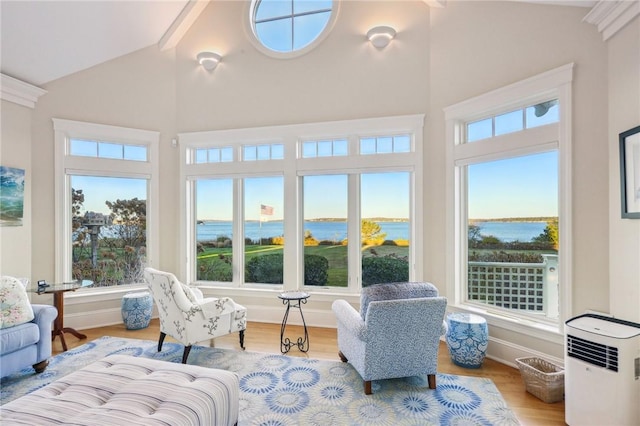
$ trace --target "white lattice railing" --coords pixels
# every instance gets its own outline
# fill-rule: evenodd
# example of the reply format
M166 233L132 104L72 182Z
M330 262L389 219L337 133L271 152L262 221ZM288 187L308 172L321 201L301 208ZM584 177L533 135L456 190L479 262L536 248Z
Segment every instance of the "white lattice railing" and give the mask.
M545 315L550 318L558 318L558 292L557 255L543 255L543 263L472 262L468 262L468 300L509 309L522 310Z

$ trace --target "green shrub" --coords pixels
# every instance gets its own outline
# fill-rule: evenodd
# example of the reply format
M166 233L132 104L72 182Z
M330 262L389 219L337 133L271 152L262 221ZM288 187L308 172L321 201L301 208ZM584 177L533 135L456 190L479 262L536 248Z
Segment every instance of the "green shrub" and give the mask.
M261 255L252 258L246 263L245 272L245 282L276 284L283 284L283 254L276 254Z
M519 263L542 263L543 259L542 255L538 253L515 252L495 251L488 253L479 253L474 251L469 253L468 260L478 262L496 262Z
M408 260L399 258L386 256L384 257L366 257L362 259L362 285L367 286L378 283L401 282L408 281L409 275Z
M198 275L197 280L212 281L231 282L233 278L232 266L229 256L229 261L211 260L204 262L199 262Z
M257 283L283 284L283 254L277 253L258 256L252 258L247 262L245 270L245 281ZM304 255L305 270L305 285L326 285L328 278L328 269L329 265L328 261L325 257L317 255Z
M305 285L312 285L321 286L326 285L328 278L328 273L329 263L327 258L319 255L309 255L304 255L304 273Z

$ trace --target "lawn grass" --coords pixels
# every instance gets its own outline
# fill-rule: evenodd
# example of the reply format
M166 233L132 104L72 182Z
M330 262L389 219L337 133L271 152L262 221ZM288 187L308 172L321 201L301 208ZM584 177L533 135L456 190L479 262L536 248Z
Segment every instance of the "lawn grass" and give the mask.
M329 263L328 277L327 286L344 287L348 286L348 246L344 245L320 245L316 246L305 246L304 255L318 255L326 258ZM200 272L204 269L219 268L223 265L213 265L213 263L226 263L224 259L230 259L232 254L232 248L223 248L207 247L204 251L198 254L198 271ZM399 257L408 257L409 247L405 246L381 245L383 246L366 246L362 248L363 256L375 256L371 249L380 256L388 255L392 253ZM245 245L245 262L247 262L253 257L262 255L268 253L275 253L282 252L284 246L280 245ZM207 279L203 272L203 277L198 279ZM230 264L227 264L228 268L232 268Z

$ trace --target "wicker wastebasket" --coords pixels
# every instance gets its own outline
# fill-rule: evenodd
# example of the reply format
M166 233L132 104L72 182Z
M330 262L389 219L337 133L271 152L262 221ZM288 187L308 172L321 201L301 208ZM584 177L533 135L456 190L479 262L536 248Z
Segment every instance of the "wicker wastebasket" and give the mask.
M547 403L552 403L562 401L564 397L564 371L561 367L536 357L516 358L516 362L520 370L522 378L524 382L526 391L532 394Z

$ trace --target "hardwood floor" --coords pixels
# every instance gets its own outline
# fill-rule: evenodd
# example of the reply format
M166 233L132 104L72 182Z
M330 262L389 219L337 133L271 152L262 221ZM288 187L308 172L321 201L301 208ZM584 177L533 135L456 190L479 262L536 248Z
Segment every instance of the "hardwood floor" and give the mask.
M478 369L467 369L456 366L450 360L446 345L442 341L439 353L439 373L485 377L491 378L509 406L515 413L522 425L564 425L564 401L548 405L525 391L519 370L510 367L489 359L485 360L482 367ZM91 340L104 336L124 337L157 341L159 334L159 322L155 318L148 328L140 330L127 330L123 324L82 330L87 336L87 340L79 340L71 335L66 335L66 342L70 350ZM300 352L294 347L288 354L289 356L304 357L339 361L338 355L336 329L309 327L310 349L306 354ZM273 324L250 322L245 333L245 347L251 351L271 353L280 353L279 340L280 324ZM215 339L215 346L219 348L239 349L238 333L235 333ZM290 332L292 337L300 335L302 327L287 325L287 336ZM53 354L62 352L61 342L57 337L53 344ZM165 341L172 341L169 336Z

